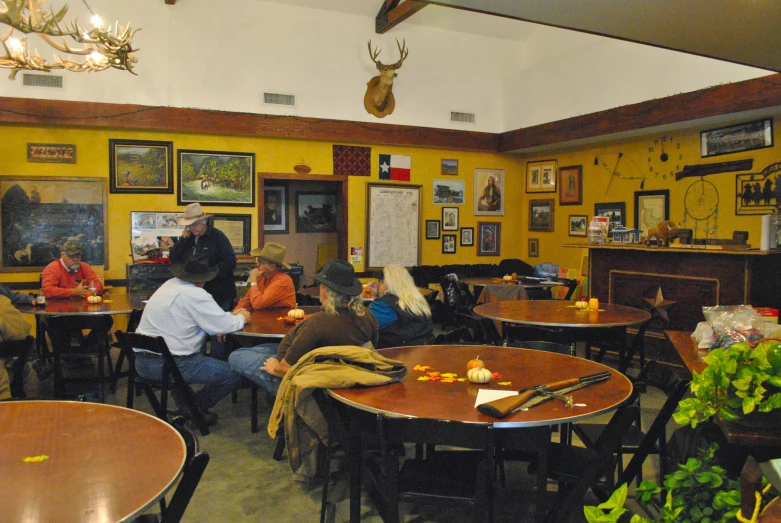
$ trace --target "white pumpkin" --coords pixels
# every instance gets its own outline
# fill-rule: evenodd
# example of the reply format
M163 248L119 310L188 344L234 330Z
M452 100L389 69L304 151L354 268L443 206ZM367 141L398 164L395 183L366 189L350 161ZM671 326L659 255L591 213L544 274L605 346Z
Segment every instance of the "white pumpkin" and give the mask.
M587 309L588 307L588 302L587 302L583 300L579 300L577 301L576 301L575 305L577 309Z
M103 302L102 301L102 297L100 296L90 296L87 298L87 302L91 304L95 304Z
M470 382L475 383L488 383L491 379L492 374L490 370L483 368L482 362L476 367L472 368L467 371L467 378Z
M295 308L289 311L287 315L290 317L297 319L303 319L305 315L305 311L302 309L297 308L297 303Z
M508 281L508 282L512 280L513 279L511 275L504 275L503 278L504 281Z

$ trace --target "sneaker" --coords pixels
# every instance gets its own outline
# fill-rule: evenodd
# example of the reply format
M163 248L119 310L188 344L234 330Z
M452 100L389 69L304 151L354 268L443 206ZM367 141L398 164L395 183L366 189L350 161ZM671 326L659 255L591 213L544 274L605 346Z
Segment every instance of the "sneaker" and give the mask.
M32 367L34 371L35 371L39 381L43 381L47 379L52 375L53 371L53 367L45 363L40 360L36 360L32 363Z

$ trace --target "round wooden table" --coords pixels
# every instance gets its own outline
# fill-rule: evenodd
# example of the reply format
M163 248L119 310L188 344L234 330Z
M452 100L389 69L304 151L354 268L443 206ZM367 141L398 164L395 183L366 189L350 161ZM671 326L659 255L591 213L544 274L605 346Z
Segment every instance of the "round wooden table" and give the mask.
M316 286L312 287L304 287L297 293L307 296L311 297L319 302L320 298L319 291L319 287ZM430 296L433 291L427 288L418 288L418 289L424 297ZM365 304L373 302L375 298L371 297L364 297L363 301Z
M583 330L594 328L626 327L644 322L652 317L648 312L631 307L601 303L598 311L582 310L574 308L574 303L561 300L522 300L516 301L497 302L480 305L474 308L474 312L478 315L503 322L527 325L549 327L559 327Z
M289 308L274 308L270 309L254 310L251 313L251 319L249 323L245 325L243 329L231 334L242 336L269 338L282 338L297 324L290 324L278 318L287 316ZM299 306L307 315L316 313L321 310L320 306Z
M0 467L6 480L0 492L0 519L7 521L98 522L131 520L152 507L173 485L179 477L186 458L185 442L176 429L159 419L144 413L120 407L93 403L57 401L0 402Z
M487 285L499 284L512 285L520 285L526 288L549 288L559 286L563 286L564 284L558 281L520 278L515 281L505 281L501 278L483 277L467 277L457 280L460 282L469 285L483 287Z

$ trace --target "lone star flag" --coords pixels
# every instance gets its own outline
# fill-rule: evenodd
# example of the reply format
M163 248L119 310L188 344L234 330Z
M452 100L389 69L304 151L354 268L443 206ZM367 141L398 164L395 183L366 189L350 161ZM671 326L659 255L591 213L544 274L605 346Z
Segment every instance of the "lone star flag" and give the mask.
M410 181L411 156L397 155L379 154L379 179L385 179L401 181Z

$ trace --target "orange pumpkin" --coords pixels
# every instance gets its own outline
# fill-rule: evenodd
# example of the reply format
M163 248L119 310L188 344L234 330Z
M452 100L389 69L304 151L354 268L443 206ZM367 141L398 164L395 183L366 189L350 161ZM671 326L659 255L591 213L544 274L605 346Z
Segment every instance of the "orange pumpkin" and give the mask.
M479 359L479 356L476 358L468 361L467 366L467 371L468 371L473 368L474 368L485 365L483 361Z

